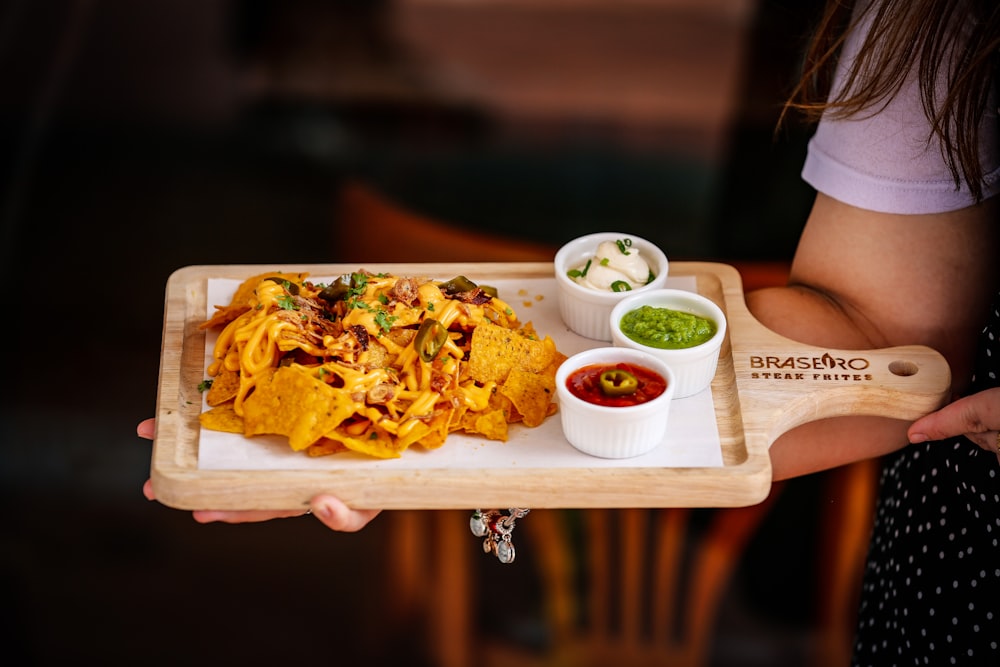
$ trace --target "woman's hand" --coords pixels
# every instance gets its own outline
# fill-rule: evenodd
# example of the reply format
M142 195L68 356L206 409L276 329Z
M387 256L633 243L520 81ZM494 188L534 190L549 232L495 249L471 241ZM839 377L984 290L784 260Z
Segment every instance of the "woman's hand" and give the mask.
M908 439L913 443L942 439L959 435L964 435L982 448L995 454L1000 461L1000 388L991 388L959 399L940 409L915 421L908 429Z
M309 512L332 530L343 532L356 532L364 527L379 514L381 510L353 510L332 495L318 495L311 499ZM193 512L194 519L200 523L221 522L234 524L265 521L273 519L300 516L308 512L297 509L272 511L266 510L238 511L198 510ZM137 435L147 439L153 439L155 432L155 419L146 419L137 425ZM151 483L148 479L143 486L143 493L148 500L156 500Z

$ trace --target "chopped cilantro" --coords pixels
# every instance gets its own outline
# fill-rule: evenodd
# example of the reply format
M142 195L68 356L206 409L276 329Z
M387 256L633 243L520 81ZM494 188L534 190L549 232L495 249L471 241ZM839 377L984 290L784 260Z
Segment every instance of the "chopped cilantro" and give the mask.
M198 385L198 392L203 393L211 388L213 381L212 379L208 379L201 381Z
M349 294L356 297L364 294L368 284L368 277L365 273L351 273L351 284Z
M299 306L295 302L293 298L289 295L282 295L276 298L276 300L278 307L284 310L299 310Z
M375 313L375 322L382 330L386 332L390 331L392 324L398 317L389 315L386 311L380 310Z

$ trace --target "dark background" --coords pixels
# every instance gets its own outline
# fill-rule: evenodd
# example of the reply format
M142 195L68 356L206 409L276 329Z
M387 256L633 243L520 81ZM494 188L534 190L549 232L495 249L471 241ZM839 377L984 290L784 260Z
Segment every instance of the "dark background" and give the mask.
M787 88L817 2L763 0L739 17L681 1L646 17L580 13L557 23L494 3L490 20L535 26L533 49L561 51L562 29L662 26L673 49L660 73L705 75L735 34L745 38L734 61L739 77L724 123L705 129L690 119L571 110L514 113L446 86L392 28L393 3L237 1L14 1L0 2L0 240L5 298L3 398L0 408L0 491L4 519L0 537L0 592L6 608L0 655L6 664L171 664L335 662L346 664L427 663L419 624L385 626L385 573L395 558L389 523L379 519L358 535L333 534L308 517L245 526L197 525L188 514L145 501L140 490L149 468L149 443L135 436L135 424L154 413L165 281L175 269L192 264L352 261L363 256L334 207L338 190L349 179L367 183L402 206L453 225L554 245L586 232L622 228L660 243L672 259L788 260L811 196L798 177L808 130L792 127L773 137L777 106ZM752 544L724 605L715 652L715 664L800 664L813 632L814 529L818 485L807 479L790 485ZM483 631L513 640L540 634L538 605L527 546L513 567L475 557ZM431 1L424 10L440 27L459 19L482 31L483 20ZM261 79L259 69L278 62L286 78ZM596 61L613 70L618 53L611 49ZM508 82L527 69L512 58ZM471 42L468 30L450 33Z

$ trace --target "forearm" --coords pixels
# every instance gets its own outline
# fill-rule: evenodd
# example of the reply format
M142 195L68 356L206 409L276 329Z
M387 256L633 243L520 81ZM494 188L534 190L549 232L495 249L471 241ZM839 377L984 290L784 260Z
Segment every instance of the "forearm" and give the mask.
M795 477L882 455L905 446L907 422L879 417L841 417L822 420L801 425L780 436L770 447L774 481ZM819 292L801 287L767 288L747 293L747 305L757 319L771 330L786 337L821 347L844 349L863 349L882 346L880 341L876 341L853 325L837 304Z
M748 293L747 304L754 317L769 329L788 338L819 347L856 350L908 345L927 345L944 354L952 370L953 391L960 394L968 384L976 332L980 329L995 285L996 232L994 222L996 201L945 214L913 216L879 214L851 207L819 195L797 250L789 285ZM883 455L906 445L906 422L876 418L836 418L794 428L771 445L771 456L776 480Z
M881 417L869 417L858 416L832 418L806 423L791 430L779 437L770 447L773 482L830 469L858 461L882 456L902 448L908 444L906 433L909 422Z

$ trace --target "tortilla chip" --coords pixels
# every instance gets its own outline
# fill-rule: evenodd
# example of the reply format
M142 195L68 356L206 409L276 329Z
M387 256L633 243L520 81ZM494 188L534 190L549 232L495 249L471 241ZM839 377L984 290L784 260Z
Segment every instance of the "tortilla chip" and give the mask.
M556 350L554 342L548 336L543 340L532 339L520 332L484 322L475 327L472 337L469 361L469 375L479 383L495 382L501 384L513 368L531 372L540 372L552 363Z
M430 424L422 421L418 421L407 430L405 435L401 436L397 435L397 442L400 450L404 450L413 444L430 435L432 431Z
M267 379L259 381L254 390L243 403L245 435L272 434L286 435L289 439L289 444L295 452L305 449L333 430L356 411L357 405L346 395L307 373L288 367L281 367Z
M440 448L445 443L450 427L451 422L455 411L452 409L447 410L443 410L427 423L429 431L416 442L422 447L429 450Z
M320 442L309 447L307 453L311 456L319 456L340 451L353 451L373 457L381 459L399 458L401 450L395 445L392 439L386 432L376 429L358 436L353 436L338 429L321 438Z
M232 400L236 397L240 387L240 376L238 371L223 369L212 381L211 386L206 394L206 401L209 406L217 406Z
M311 445L306 449L306 453L312 457L316 457L330 455L348 451L350 450L342 443L328 438L322 437L315 443Z
M507 442L508 436L508 422L504 410L494 409L483 412L467 412L462 421L463 430L468 433L482 435L488 439Z
M569 357L563 353L556 350L551 362L541 373L548 375L554 379L561 364Z
M529 427L537 427L543 422L548 413L549 406L555 393L555 381L550 375L529 372L518 369L512 369L507 378L506 382L498 388L499 393L508 398L521 416L524 424Z
M200 414L199 419L201 425L208 430L243 434L245 430L245 426L243 418L237 415L233 407L233 402L230 401Z
M508 423L514 423L520 421L520 415L516 414L516 409L508 397L497 391L491 395L488 403L489 409L501 411Z

